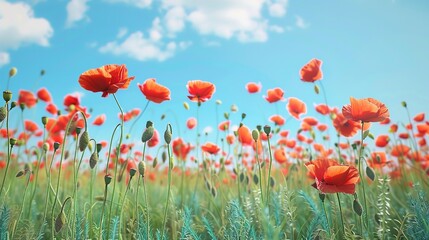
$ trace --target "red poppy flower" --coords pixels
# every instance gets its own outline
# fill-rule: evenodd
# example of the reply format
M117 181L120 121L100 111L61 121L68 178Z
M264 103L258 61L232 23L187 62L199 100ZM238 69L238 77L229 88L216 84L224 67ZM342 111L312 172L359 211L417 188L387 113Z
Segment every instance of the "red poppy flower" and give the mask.
M287 108L290 115L299 120L301 114L305 114L307 112L306 108L306 104L302 101L297 98L291 97L290 96L287 106Z
M354 194L355 192L355 184L359 182L359 174L357 169L353 166L349 166L341 165L334 160L330 159L321 158L314 161L308 162L305 164L309 172L310 176L314 178L315 182L314 186L322 193L341 193Z
M293 149L296 145L296 140L292 139L288 139L286 142L286 146L289 148Z
M246 146L250 146L252 145L254 140L253 139L251 133L251 132L247 126L243 125L239 127L237 131L238 141L243 144L242 145Z
M220 131L224 131L228 130L230 125L230 121L228 120L225 121L219 124L218 128Z
M318 124L318 120L312 117L306 117L301 120L311 126L316 126Z
M338 113L333 121L334 128L336 129L339 134L345 137L351 137L355 135L361 127L361 123L360 125L358 122L348 119L347 119L340 113Z
M283 100L284 92L281 88L273 88L275 89L271 89L267 90L267 96L264 96L266 100L270 103L272 103Z
M261 89L261 84L259 83L250 82L246 84L246 88L249 93L256 93L260 91Z
M154 131L152 138L146 143L148 143L148 147L154 147L158 145L159 141L159 134L157 130L155 128Z
M51 102L52 100L51 94L49 92L46 88L42 88L37 91L37 97L41 100L45 102Z
M58 111L58 110L55 104L51 103L50 103L46 106L45 110L46 108L46 111L53 115L57 115Z
M121 65L109 64L96 69L91 69L81 74L79 78L79 84L85 89L94 92L103 92L102 97L107 97L109 93L111 94L116 93L118 89L124 89L128 88L129 84L135 77L128 77L128 71L125 65Z
M382 125L386 125L390 123L390 118L387 118L383 120L384 121L378 122Z
M325 104L317 104L319 105L315 105L315 110L319 113L323 115L325 115L329 114L330 111L329 107Z
M389 132L394 133L396 133L398 129L398 125L396 124L392 124L390 127Z
M391 151L391 155L397 157L403 157L407 155L410 150L410 149L407 145L401 144L397 144L399 145L394 146Z
M226 136L226 140L229 145L233 144L235 140L235 136L231 134L230 134Z
M208 142L202 146L201 147L201 148L203 151L213 155L215 155L219 152L220 148L215 144Z
M156 103L160 103L164 101L170 100L170 90L166 87L157 83L155 79L151 78L146 80L143 84L138 84L138 87L148 100Z
M32 133L36 132L39 129L36 123L30 120L25 120L24 122L25 130Z
M282 116L278 115L274 115L270 117L270 121L274 122L276 124L274 125L281 126L285 124L285 120Z
M210 99L215 91L215 85L209 82L198 80L191 80L193 81L188 81L187 86L188 91L190 95L188 97L191 101L201 103L206 101Z
M318 80L322 79L322 73L321 69L322 61L317 59L312 59L303 67L302 67L300 72L301 80L305 82L314 82Z
M415 120L413 121L420 122L424 121L425 115L425 113L421 113L417 114L413 119Z
M399 133L399 136L398 134L399 138L404 139L408 139L409 138L409 134L405 132L403 133Z
M317 129L322 132L325 132L323 131L327 130L328 126L325 124L319 124L318 126L317 124Z
M94 120L92 124L98 126L100 126L104 123L106 119L106 115L104 114L100 114L102 115L97 116Z
M173 140L172 145L173 154L178 158L184 160L186 160L187 156L188 155L192 148L190 144L185 144L185 142L180 138L176 138L178 139Z
M282 164L288 161L287 160L286 154L283 148L279 148L274 151L274 159L280 164Z
M25 90L20 90L19 93L19 95L17 103L18 105L23 104L28 108L32 108L37 103L37 99L32 92Z
M386 165L387 164L387 160L386 153L384 152L373 152L372 151L370 160L368 161L369 165L373 168L380 168Z
M350 96L350 104L343 106L342 111L343 115L347 118L355 121L370 122L378 122L382 121L390 116L389 112L387 108L384 104L377 100L372 98L356 99Z
M193 118L189 118L186 123L186 124L188 128L189 129L191 130L192 129L197 125L197 121L196 119L192 117Z
M387 146L387 145L389 142L389 136L387 135L380 135L376 138L375 145L378 147L383 147Z

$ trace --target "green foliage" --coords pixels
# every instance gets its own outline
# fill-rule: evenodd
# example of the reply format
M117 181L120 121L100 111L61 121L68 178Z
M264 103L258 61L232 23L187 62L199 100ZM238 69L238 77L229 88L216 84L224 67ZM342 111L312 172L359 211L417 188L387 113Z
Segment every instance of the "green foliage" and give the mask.
M8 226L10 218L10 209L8 208L4 205L1 209L0 214L0 239L7 239L8 233Z
M426 195L423 191L419 191L415 197L410 196L408 199L408 204L411 210L412 214L411 220L409 221L407 229L407 233L411 239L429 239L429 202Z
M240 206L239 202L236 200L232 200L228 205L226 209L228 222L224 235L224 239L259 239L262 237L257 237L256 232L252 223L245 214Z
M208 219L204 216L202 217L202 221L204 225L205 231L206 229L208 236L209 234L210 239L215 240L217 240L216 234L215 234L212 226Z
M185 207L185 209L182 215L183 223L182 230L181 228L180 238L183 239L192 239L196 240L201 238L197 235L197 234L192 227L193 224L191 211L189 208Z

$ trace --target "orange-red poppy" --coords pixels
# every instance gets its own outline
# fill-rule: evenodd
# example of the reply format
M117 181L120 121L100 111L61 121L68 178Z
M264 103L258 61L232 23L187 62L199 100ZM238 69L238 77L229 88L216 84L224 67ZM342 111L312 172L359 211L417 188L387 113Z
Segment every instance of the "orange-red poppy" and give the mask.
M104 114L100 114L102 115L97 116L94 120L92 124L98 126L100 126L104 123L106 119L106 115Z
M415 120L413 121L420 122L424 121L425 117L425 113L421 113L417 114L416 117L415 115L413 119Z
M285 152L283 148L279 148L274 151L274 158L279 164L283 164L283 163L287 162L287 157Z
M404 139L408 139L409 138L409 134L406 132L402 132L404 133L399 133L398 137L399 135L399 138Z
M51 114L53 115L57 115L58 111L58 110L55 104L51 103L50 103L46 106L45 110Z
M215 91L216 89L214 84L209 82L198 80L192 80L187 82L187 87L189 95L188 97L191 101L201 103L206 101L210 99Z
M249 93L256 93L260 91L261 89L261 83L258 83L250 82L246 84L246 88Z
M110 94L116 93L118 89L124 89L128 88L129 84L135 77L128 77L128 71L125 65L108 64L96 69L91 69L81 74L78 81L82 88L94 92L103 92L102 97L106 97Z
M243 144L242 145L246 146L250 146L252 145L254 140L253 139L251 133L251 132L247 126L243 125L239 127L237 131L238 141Z
M178 158L182 160L186 160L187 156L192 149L191 145L188 142L187 144L180 138L176 138L178 139L173 140L172 145L173 154Z
M396 124L392 124L390 127L389 132L394 133L396 133L398 129L398 125Z
M139 89L148 100L156 103L160 103L164 101L170 100L170 90L166 87L160 84L156 83L156 79L152 78L146 80L143 84L138 84Z
M267 96L264 96L266 100L270 103L272 103L283 100L284 92L282 89L277 87L277 88L267 90Z
M390 123L390 118L387 118L382 121L378 123L380 124L383 125L386 125Z
M360 125L358 122L348 119L347 119L340 113L338 113L334 119L333 121L333 125L339 134L345 137L351 137L355 135L361 127L361 123Z
M376 138L375 145L378 147L383 147L387 146L388 142L389 144L389 140L390 140L388 135L380 135Z
M305 82L314 82L321 79L323 75L321 69L322 61L318 59L312 59L303 67L301 68L300 72L301 80Z
M318 189L322 193L340 193L355 194L355 186L359 181L359 175L358 171L354 166L350 166L340 165L339 163L331 159L321 158L314 161L308 162L305 164L309 172L310 176L315 179L315 183L313 186Z
M147 145L148 143L148 147L154 147L158 145L159 141L159 134L157 130L155 128L154 131L152 138L149 141L148 139Z
M311 126L316 126L318 124L318 120L316 118L310 117L306 117L301 120Z
M324 124L318 124L317 127L318 130L322 132L326 131L328 127L328 125Z
M38 90L36 94L37 94L37 97L41 100L45 102L51 102L52 100L51 94L49 92L46 88L42 88Z
M24 122L25 130L32 133L36 132L39 129L36 123L30 120L25 120Z
M380 122L384 120L390 116L389 112L387 108L384 104L377 100L372 98L356 99L350 96L350 104L343 106L342 111L343 115L347 118L355 121L370 122Z
M23 104L28 108L32 108L37 103L37 99L32 92L25 90L20 90L19 93L19 95L17 103L18 105Z
M287 108L290 115L299 120L301 114L305 114L307 111L306 104L302 101L297 98L291 97L290 96L287 106Z
M220 148L217 145L210 142L208 142L202 146L201 147L201 148L203 151L213 155L215 155L219 152Z
M388 163L387 159L386 154L385 152L373 152L372 151L370 160L368 162L370 166L370 167L375 168L381 168L387 164Z
M230 122L231 121L227 120L223 122L218 125L218 129L221 131L225 131L229 129L230 125Z
M285 120L282 116L278 115L274 115L270 117L270 122L271 120L274 124L275 122L275 125L280 126L284 125L285 121Z
M330 111L329 107L325 104L317 104L319 105L315 105L315 110L319 113L323 115L325 115L329 114Z
M397 157L405 157L408 153L410 151L410 147L406 146L408 145L401 144L397 144L399 145L394 146L391 151L391 155Z
M188 119L186 123L188 129L190 129L190 130L194 128L197 124L197 120L194 118L192 117Z

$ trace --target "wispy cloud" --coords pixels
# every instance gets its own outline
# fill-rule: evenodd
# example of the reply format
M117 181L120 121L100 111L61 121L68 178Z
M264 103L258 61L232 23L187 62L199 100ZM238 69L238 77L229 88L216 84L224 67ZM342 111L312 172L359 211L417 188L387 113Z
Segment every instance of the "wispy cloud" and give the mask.
M10 57L8 53L6 52L0 52L0 67L9 63L10 61Z
M43 18L38 18L34 16L34 12L30 5L21 2L15 3L10 3L6 1L0 0L0 36L8 36L6 37L0 37L0 43L1 61L4 65L10 61L10 57L6 50L16 49L24 45L36 44L45 47L49 46L49 40L52 36L54 31L47 19Z
M152 2L152 0L105 0L106 2L113 3L123 3L140 8L146 8L150 6Z
M298 28L305 29L309 27L309 24L306 22L305 21L301 16L296 16L296 20L295 24Z
M66 26L69 27L73 26L73 24L82 20L87 19L86 13L89 9L88 5L87 4L89 0L70 0L67 5L66 7L67 13Z

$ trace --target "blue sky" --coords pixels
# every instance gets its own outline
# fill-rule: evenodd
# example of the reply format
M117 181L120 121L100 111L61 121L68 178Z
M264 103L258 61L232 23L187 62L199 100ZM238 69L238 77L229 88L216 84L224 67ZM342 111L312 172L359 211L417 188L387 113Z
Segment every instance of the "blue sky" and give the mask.
M57 105L61 107L63 95L79 91L82 95L82 104L93 109L93 116L106 112L107 122L103 128L94 127L92 132L104 139L118 121L117 110L112 97L101 98L101 93L87 92L80 87L77 81L80 74L89 69L112 63L128 65L129 74L136 77L127 90L118 91L117 96L124 109L143 108L146 102L136 85L148 78L156 78L158 82L170 88L172 92L172 101L159 104L150 104L138 127L142 130L146 120L153 120L157 128L163 131L166 123L178 120L184 133L184 120L196 114L196 105L192 103L189 111L184 110L182 102L187 101L186 84L188 80L198 79L213 82L217 89L211 101L204 103L200 110L200 128L216 125L216 99L222 100L222 104L218 106L219 118L235 103L240 111L231 118L237 124L243 111L247 114L246 124L253 128L256 124L267 124L269 116L277 112L287 118L286 103L268 104L262 97L269 88L280 87L285 90L285 97L298 97L307 103L308 111L307 116L318 116L312 107L314 103L323 103L323 96L314 94L312 85L299 81L299 69L313 57L323 60L323 82L330 105L339 107L348 103L350 95L357 98L372 97L385 103L389 107L393 122L406 120L405 112L400 103L406 99L412 115L421 112L429 113L429 103L427 71L429 50L429 3L425 1L385 0L333 1L281 0L161 0L112 0L8 1L0 0L0 77L4 89L10 67L18 67L18 74L11 81L10 88L16 97L19 89L36 90L44 85L50 90ZM262 91L254 95L248 94L243 86L249 81L262 82ZM27 113L27 117L38 117L46 114L42 103ZM293 132L298 129L298 122L292 119L285 126ZM39 78L40 69L46 69L46 76ZM165 113L167 117L162 122L159 117ZM213 139L214 132L208 137Z

